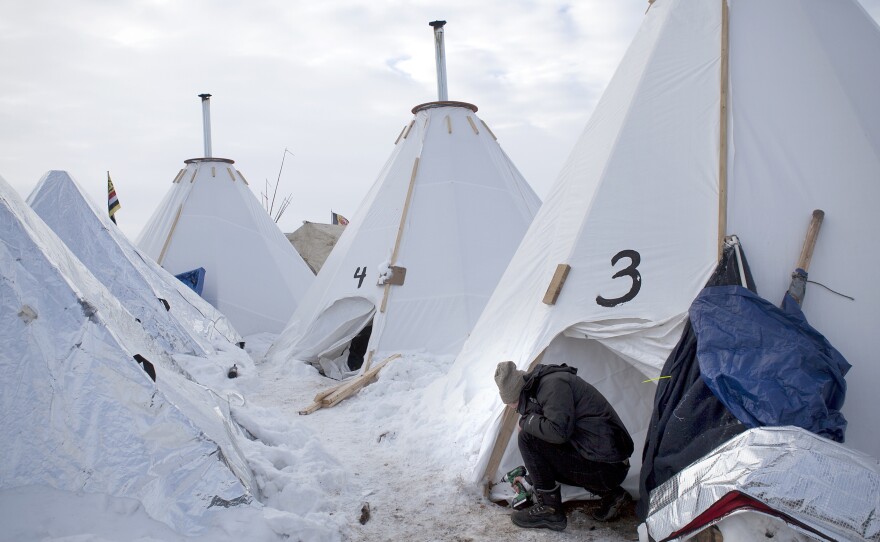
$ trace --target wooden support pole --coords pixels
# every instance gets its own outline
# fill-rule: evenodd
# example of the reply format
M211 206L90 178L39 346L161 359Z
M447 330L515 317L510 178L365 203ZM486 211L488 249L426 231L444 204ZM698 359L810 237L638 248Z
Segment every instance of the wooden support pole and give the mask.
M375 352L374 350L370 350L367 354L367 356L364 364L362 368L361 372L364 373L370 369L372 361L373 356Z
M396 262L405 225L407 218L419 165L420 158L416 156L412 169L411 178L407 192L406 197L400 219L399 226L389 265L394 265ZM386 283L380 308L380 312L384 314L386 307L391 285Z
M720 106L719 110L720 118L719 175L718 238L717 243L719 260L723 252L724 242L727 229L727 212L728 188L727 184L728 154L728 99L729 77L729 17L727 0L721 0L721 37L720 52L721 56L720 83Z
M407 218L412 196L414 190L414 186L418 171L420 157L416 157L412 169L411 177L402 212L396 239L391 258L390 265L396 264L405 223Z
M479 136L479 130L470 116L467 116L467 119L475 134Z
M818 234L824 219L824 211L818 209L813 211L811 219L799 259L796 266L806 272L808 270L812 257Z
M182 212L183 204L181 204L178 209L170 229L167 237L164 243L158 259L157 263L161 266L172 238L174 232L180 216Z
M402 129L394 143L396 146L403 137L403 135L407 128L407 125L405 125Z
M496 438L483 476L487 483L486 487L486 491L490 490L493 481L488 478L499 469L502 458L515 429L517 421L519 417L518 413L505 406L505 411L502 416L498 434ZM532 361L527 372L532 370L541 362L546 348Z
M413 119L405 129L404 133L403 134L403 139L406 139L408 136L415 123L415 119Z
M497 137L494 133L488 126L486 123L486 122L481 119L480 119L482 124L488 132L493 138L493 139L497 141Z

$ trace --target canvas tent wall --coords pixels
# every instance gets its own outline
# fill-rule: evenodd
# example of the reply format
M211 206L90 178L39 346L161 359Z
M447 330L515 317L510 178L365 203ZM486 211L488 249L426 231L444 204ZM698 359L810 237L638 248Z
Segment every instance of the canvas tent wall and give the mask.
M317 275L344 230L346 226L339 224L326 224L303 221L302 225L293 232L285 235L312 271Z
M260 204L240 172L233 167L233 161L221 158L199 158L186 160L186 165L173 180L171 188L144 228L137 242L139 248L172 274L203 267L206 271L203 297L229 318L237 330L244 335L265 332L277 333L281 331L314 279L313 274Z
M811 278L856 297L855 302L820 288L812 288L803 307L809 321L829 339L853 365L844 412L850 422L847 442L856 449L880 456L880 437L872 428L873 390L880 382L880 364L875 363L872 323L880 320L880 290L864 287L859 275L880 263L870 229L872 203L880 194L880 105L874 98L880 91L880 72L872 68L880 58L880 38L876 25L856 2L656 0L592 115L583 134L452 369L447 391L451 404L478 421L484 438L473 475L496 482L519 454L501 431L503 410L492 378L496 362L511 358L523 369L537 362L573 364L611 400L641 448L655 387L652 382L678 338L689 305L709 276L717 261L719 236L736 233L747 248L758 292L781 300L803 242L803 232L814 208L824 208L827 217L812 260ZM541 303L557 264L571 266L555 305ZM637 452L626 488L633 489L639 468ZM729 37L729 61L722 54L722 36ZM729 24L722 25L722 6L729 5Z
M106 212L98 211L71 176L66 171L50 171L43 176L28 198L28 203L31 207L81 261L141 323L150 335L170 352L199 355L213 352L212 339L238 344L242 339L223 315L184 284L159 266L149 257L142 254L117 228L109 219Z
M6 489L29 485L45 485L69 491L84 491L138 499L150 515L184 534L199 534L215 504L244 505L251 502L252 474L235 446L235 428L220 404L206 391L174 371L174 364L132 316L2 179L0 179L0 341L0 417L0 437L5 447L0 469L0 487ZM158 387L135 360L134 355L142 356L156 366Z
M433 102L412 109L415 116L399 135L392 154L322 268L314 285L266 356L271 359L313 361L338 354L367 323L373 322L367 357L421 350L436 355L456 355L540 204L536 196L498 144L489 128L476 116L476 106L458 102ZM380 275L390 267L406 268L397 272L398 285L380 284Z

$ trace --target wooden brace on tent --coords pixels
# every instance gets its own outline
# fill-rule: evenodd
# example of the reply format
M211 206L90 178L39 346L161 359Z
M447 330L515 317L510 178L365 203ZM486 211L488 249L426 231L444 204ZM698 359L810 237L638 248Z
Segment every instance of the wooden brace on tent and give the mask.
M389 266L389 273L380 277L377 283L378 286L387 285L404 285L406 274L406 268L398 266Z
M403 209L401 215L398 231L390 262L392 266L396 262L405 223L407 218L409 207L411 202L414 185L418 170L420 157L416 157L413 165L411 177ZM378 312L384 313L386 309L391 283L386 281L384 284L384 292L382 301Z
M381 369L389 362L401 356L400 354L395 354L378 363L354 379L342 382L327 389L323 390L316 395L312 404L299 412L300 415L308 415L322 408L334 406L348 397L356 393L374 380Z
M543 299L543 303L549 305L554 305L559 297L562 288L571 268L571 266L567 264L558 264L547 290Z
M497 471L500 465L504 453L516 427L518 417L518 413L505 406L498 433L483 476L485 481L484 488L485 495L488 496L489 491L494 484L489 478L491 474ZM529 366L527 372L531 371L542 361L546 348L533 361Z

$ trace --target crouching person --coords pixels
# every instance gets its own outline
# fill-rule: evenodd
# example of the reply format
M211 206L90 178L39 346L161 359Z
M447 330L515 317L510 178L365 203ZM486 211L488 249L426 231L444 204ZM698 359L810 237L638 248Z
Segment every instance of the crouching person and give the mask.
M563 530L567 525L567 519L562 507L561 483L584 488L603 499L593 518L602 521L610 521L618 516L629 495L621 486L630 468L629 460L634 448L632 439L616 412L604 396L576 374L577 369L564 365L539 365L529 373L519 370L511 360L497 364L495 379L502 401L520 414L518 446L535 492L535 504L525 509L514 511L511 516L513 523L521 527Z

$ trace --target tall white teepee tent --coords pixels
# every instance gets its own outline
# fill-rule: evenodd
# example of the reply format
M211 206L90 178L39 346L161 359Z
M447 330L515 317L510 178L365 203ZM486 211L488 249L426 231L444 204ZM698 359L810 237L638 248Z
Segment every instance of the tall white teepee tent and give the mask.
M477 107L461 102L440 101L419 105L412 110L415 116L399 135L392 154L318 274L316 282L266 356L274 360L298 359L314 362L343 354L351 339L372 321L372 329L366 354L367 360L393 353L423 351L439 356L457 354L541 203L501 148L487 125L476 116Z
M188 535L203 532L213 507L245 505L252 501L253 475L234 443L242 437L229 417L228 408L208 391L176 373L174 363L121 304L0 177L0 371L0 439L5 449L0 467L0 489L36 485L138 499L151 516ZM147 375L146 366L152 366L153 375Z
M242 335L281 331L314 279L314 275L261 205L232 160L211 156L208 95L202 95L205 114L205 157L185 160L186 165L173 180L171 188L144 228L137 242L139 248L172 274L177 274L201 267L206 270L203 297L228 317Z
M68 173L64 171L51 171L45 174L28 198L28 204L87 267L141 323L151 336L170 352L200 355L214 351L211 340L223 340L230 343L240 343L242 339L221 313L179 280L160 267L150 258L142 254L111 222L106 212L99 212Z
M760 294L779 302L789 283L813 209L825 209L825 222L813 256L810 278L855 297L853 301L820 287L811 287L803 307L808 319L852 364L844 413L849 418L847 445L880 457L880 439L873 416L880 376L874 327L880 319L880 291L865 284L865 271L880 265L880 253L870 225L880 193L880 46L878 27L855 1L789 0L657 0L651 3L643 24L595 110L581 138L451 370L446 392L451 404L475 422L485 434L473 474L496 483L518 460L511 415L503 409L492 377L497 362L510 359L525 370L537 363L568 363L609 398L637 442L627 487L635 489L640 457L660 369L679 337L690 304L716 266L721 236L737 234L747 255ZM559 264L569 271L565 280L553 280Z

